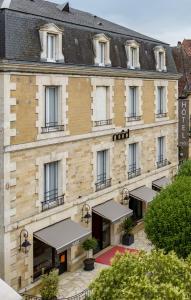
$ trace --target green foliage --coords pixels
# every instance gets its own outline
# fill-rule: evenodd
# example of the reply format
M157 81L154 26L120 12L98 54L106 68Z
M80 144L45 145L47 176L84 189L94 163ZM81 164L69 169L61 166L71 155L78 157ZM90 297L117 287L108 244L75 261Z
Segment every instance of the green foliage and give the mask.
M188 161L184 161L182 165L180 167L178 172L178 176L191 176L191 160L186 160Z
M58 272L57 270L52 270L49 274L45 274L41 277L42 279L40 293L43 300L51 300L55 298L57 296L58 290L59 277Z
M87 251L96 249L97 245L98 244L96 239L95 238L92 238L85 240L82 245L83 249Z
M142 252L137 255L127 253L122 257L119 253L114 260L111 268L107 268L102 271L99 276L90 286L92 293L91 300L149 300L162 300L166 299L171 300L189 300L191 293L191 266L189 261L184 261L183 259L179 259L174 252L171 252L166 255L161 251L154 250L151 254Z
M187 176L178 176L176 180L170 185L159 193L150 205L145 217L145 230L148 237L157 248L163 249L166 253L172 250L176 252L178 256L184 258L188 256L191 252L191 177Z
M122 226L122 230L123 230L125 234L129 234L131 231L133 227L133 222L131 218L127 218L123 221Z

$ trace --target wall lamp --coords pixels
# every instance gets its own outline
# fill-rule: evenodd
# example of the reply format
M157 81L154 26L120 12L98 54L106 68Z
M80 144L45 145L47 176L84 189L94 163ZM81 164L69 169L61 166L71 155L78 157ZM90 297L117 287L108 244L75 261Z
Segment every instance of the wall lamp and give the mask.
M82 214L81 221L86 223L87 224L88 224L90 219L91 219L91 215L90 212L91 210L89 205L85 203L82 208Z
M126 205L128 205L129 201L129 190L127 188L123 188L122 193L122 197L121 204Z
M22 229L20 233L20 246L19 251L21 251L26 254L27 253L29 252L31 245L31 244L28 240L28 235L29 235L27 230L26 229ZM22 243L23 238L24 240Z

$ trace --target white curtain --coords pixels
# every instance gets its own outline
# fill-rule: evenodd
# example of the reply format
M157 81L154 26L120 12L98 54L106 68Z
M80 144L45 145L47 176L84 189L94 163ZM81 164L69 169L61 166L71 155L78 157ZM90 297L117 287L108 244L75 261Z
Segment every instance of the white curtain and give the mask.
M103 87L97 87L96 90L95 110L95 121L107 120L107 87Z
M46 90L46 105L45 120L46 126L49 127L58 125L58 88L56 87L47 87Z
M52 199L53 197L58 196L58 162L53 162L51 163L45 164L44 168L45 186L45 194L46 200Z

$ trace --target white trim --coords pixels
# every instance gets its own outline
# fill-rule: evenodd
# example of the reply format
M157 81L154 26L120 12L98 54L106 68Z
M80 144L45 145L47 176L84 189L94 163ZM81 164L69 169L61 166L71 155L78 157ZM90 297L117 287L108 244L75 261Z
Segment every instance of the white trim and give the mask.
M110 38L109 38L104 34L98 34L94 36L93 41L93 45L95 54L94 61L95 65L102 66L102 67L107 66L111 66L110 53ZM104 43L105 45L105 52L106 50L105 57L105 63L103 64L100 62L99 57L99 43Z
M92 101L91 102L91 109L92 113L91 115L92 127L92 131L101 131L110 129L114 128L113 119L114 121L114 79L108 78L91 77L91 84L92 88L91 97ZM94 126L94 122L96 121L95 111L96 93L96 87L106 86L107 87L108 87L109 108L109 115L110 113L109 119L113 120L111 125L101 126Z
M55 152L53 152L46 156L38 157L36 160L36 165L38 168L38 170L36 174L36 194L38 194L38 200L36 201L36 205L39 209L39 214L41 211L41 203L44 199L44 164L54 162L58 160L60 164L59 169L59 173L58 178L60 178L59 185L60 194L65 194L65 198L67 197L66 193L67 177L67 166L66 161L68 157L68 152L63 152L59 153Z
M93 132L91 133L78 135L70 136L57 137L38 141L29 143L14 145L6 146L5 148L5 152L12 152L16 151L29 149L51 145L70 142L77 141L99 137L111 135L117 133L121 131L121 127L105 130L98 132ZM150 123L152 124L135 125L132 126L128 125L128 127L122 128L125 130L129 128L132 131L141 129L152 128L158 127L160 125L157 123ZM167 126L179 123L176 121L178 120L169 120L165 121L161 121L160 126Z
M68 106L67 104L68 96L67 88L68 84L68 77L60 75L46 75L44 76L40 75L36 77L37 90L36 97L37 102L36 109L36 113L38 117L36 122L36 126L38 131L37 140L38 140L63 137L67 135L69 135L68 126L68 120L67 116ZM45 114L45 88L48 86L58 86L59 88L59 102L61 105L61 124L59 125L64 125L66 130L62 131L45 133L42 134L42 127L44 127L45 119L44 120Z

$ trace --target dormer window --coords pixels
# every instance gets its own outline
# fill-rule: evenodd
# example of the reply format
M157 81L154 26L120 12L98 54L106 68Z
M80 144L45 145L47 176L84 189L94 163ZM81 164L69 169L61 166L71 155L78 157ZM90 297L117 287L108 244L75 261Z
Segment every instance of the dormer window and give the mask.
M63 30L59 28L54 24L50 23L52 24L46 24L41 27L39 31L41 44L41 59L42 61L53 62L64 62L64 57L62 51L62 40Z
M138 69L140 68L139 55L139 45L136 41L132 40L126 42L125 46L127 58L127 67L130 69Z
M163 46L156 46L154 49L155 56L156 66L156 70L160 72L165 71L167 71L166 64L166 54L165 50Z
M102 66L109 66L111 65L110 56L110 39L106 36L103 34L96 34L98 35L94 36L94 41L93 39L94 47L95 57L94 62L95 60L95 65Z

